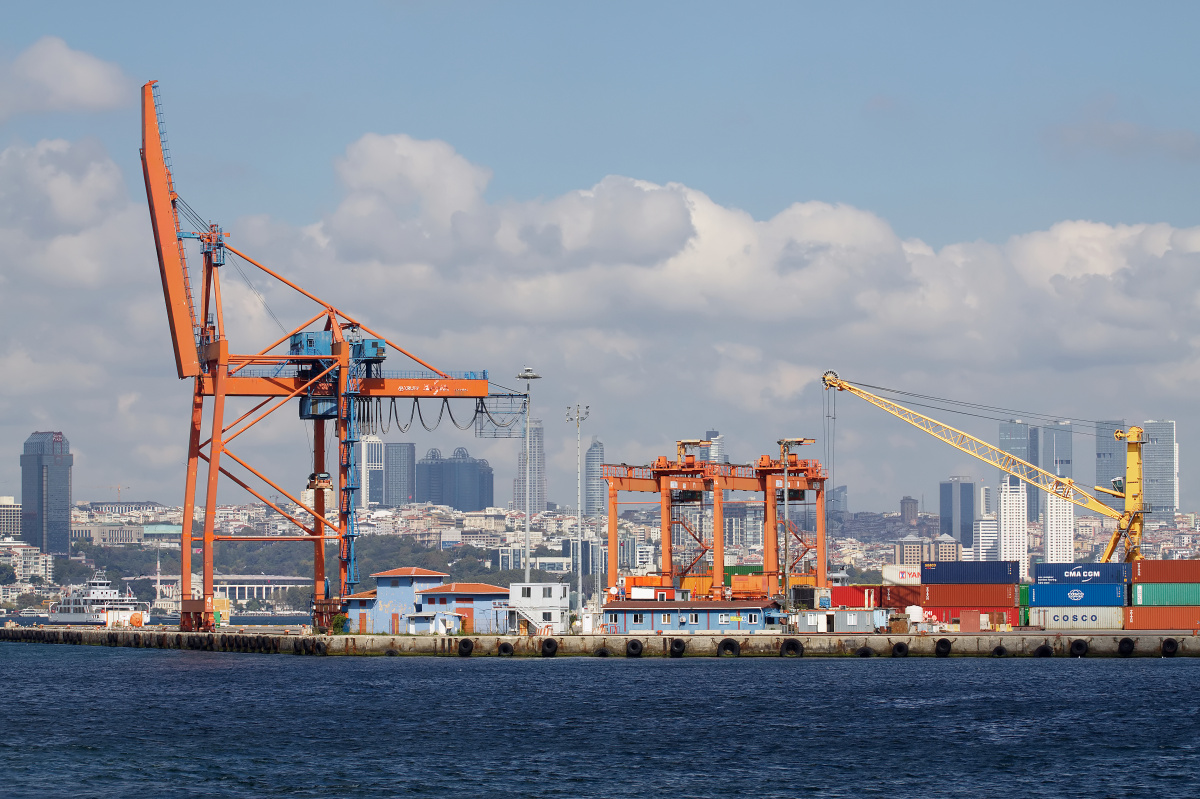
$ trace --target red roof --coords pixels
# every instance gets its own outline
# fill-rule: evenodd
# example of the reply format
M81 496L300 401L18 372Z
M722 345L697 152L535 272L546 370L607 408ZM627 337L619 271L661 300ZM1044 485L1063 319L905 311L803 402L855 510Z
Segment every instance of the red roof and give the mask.
M375 589L357 593L345 596L344 599L373 599L377 597L377 593Z
M445 577L450 575L418 567L403 567L369 575L373 578L384 577L419 576Z
M451 583L422 590L415 592L422 594L426 593L447 594L451 593L462 594L502 594L507 596L510 589L482 583L465 583Z

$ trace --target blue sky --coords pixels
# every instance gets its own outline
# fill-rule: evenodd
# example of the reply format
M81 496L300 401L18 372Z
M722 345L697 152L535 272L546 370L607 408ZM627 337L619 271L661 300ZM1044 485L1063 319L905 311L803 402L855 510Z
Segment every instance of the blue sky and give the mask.
M187 389L173 380L138 164L137 84L160 80L179 190L194 208L225 225L245 247L447 368L513 374L529 362L543 372L543 408L591 403L585 434L604 437L610 460L635 462L673 451L673 440L721 428L736 460L758 457L780 436L819 433L823 368L881 385L1081 418L1180 419L1185 506L1196 493L1186 467L1200 381L1200 231L1197 227L1200 127L1197 5L1041 4L550 4L215 4L55 4L7 7L0 47L0 306L12 347L0 357L12 378L0 391L0 451L15 452L30 429L65 429L76 448L81 498L120 472L139 494L178 502ZM872 410L842 403L837 481L850 483L852 510L893 508L903 494L931 493L947 474L983 474L969 460ZM62 71L67 100L39 104L13 67L52 36L105 76L109 100L90 102ZM573 431L547 410L552 499L568 501L575 488ZM419 447L467 445L497 466L497 501L507 502L514 454L509 444L418 437ZM308 449L283 427L269 434L264 453L281 465ZM252 302L243 306L247 340L273 330ZM15 458L0 462L0 493L20 493ZM1079 437L1079 480L1090 481L1091 439ZM981 438L995 439L995 423L953 419ZM42 62L41 86L52 85L64 51ZM281 315L302 311L275 289L263 288ZM449 223L454 212L471 222L469 243Z

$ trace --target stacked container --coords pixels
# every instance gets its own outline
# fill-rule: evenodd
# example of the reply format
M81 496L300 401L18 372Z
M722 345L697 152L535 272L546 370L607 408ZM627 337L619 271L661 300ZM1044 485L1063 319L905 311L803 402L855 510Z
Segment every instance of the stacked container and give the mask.
M1051 629L1122 629L1125 607L1128 603L1128 585L1132 574L1129 563L1039 563L1033 565L1033 584L1028 587L1028 625Z
M1200 560L1140 560L1132 563L1132 604L1125 610L1124 627L1133 630L1200 630Z
M1000 625L1015 625L1020 623L1017 587L1019 576L1019 563L1015 561L974 562L970 561L941 561L922 563L922 582L917 604L921 605L927 614L944 623L959 622L962 633L995 628Z

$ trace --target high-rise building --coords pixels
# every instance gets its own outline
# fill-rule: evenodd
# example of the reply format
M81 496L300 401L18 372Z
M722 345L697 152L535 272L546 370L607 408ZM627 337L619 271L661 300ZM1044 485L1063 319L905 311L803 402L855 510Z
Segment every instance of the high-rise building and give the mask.
M547 507L544 431L542 420L532 418L529 422L529 445L530 455L529 468L530 482L529 491L530 513L526 508L526 453L525 442L523 438L519 441L520 447L516 475L514 482L512 508L533 515L543 512Z
M1039 428L1022 422L1018 418L999 424L999 449L1035 466L1040 466L1040 441ZM1031 485L1025 484L1027 516L1028 521L1035 522L1039 520L1041 504L1041 490ZM1001 479L1008 477L1007 473L1002 473Z
M44 554L69 554L73 456L69 453L69 442L61 432L35 432L26 440L20 460L22 471L22 537L28 544L39 547Z
M1000 561L999 524L995 513L986 513L979 516L974 523L974 544L972 550L972 559L976 561Z
M1062 421L1047 424L1041 428L1041 439L1042 449L1041 468L1057 476L1067 478L1074 478L1073 467L1073 429L1071 421Z
M698 459L705 461L716 463L728 463L729 459L724 438L717 430L707 430L703 439L710 442L709 446L699 448Z
M364 435L360 441L358 454L359 486L359 506L363 509L383 505L384 491L384 442L376 435Z
M591 443L586 452L584 470L584 516L604 515L607 511L607 502L608 496L607 485L603 479L602 468L604 461L604 445L594 436Z
M918 518L919 504L918 500L909 496L904 496L900 503L901 520L903 524L913 525L916 524Z
M1179 507L1179 487L1178 448L1175 421L1151 421L1143 423L1145 443L1143 447L1144 500L1150 509L1146 516L1148 520L1171 523Z
M443 458L440 451L435 448L428 451L425 457L416 463L415 476L415 501L444 505L463 511L477 511L493 506L493 471L486 460L471 458L467 450L462 447L455 449L451 458Z
M10 537L16 539L21 538L21 505L15 502L15 498L8 496L0 496L0 539Z
M940 484L939 503L939 534L950 536L960 543L963 548L973 547L973 532L975 516L975 483L970 476L953 476Z
M848 506L848 491L847 486L843 485L829 489L826 509L829 514L845 514L849 513Z
M1126 443L1116 440L1115 435L1116 430L1126 430L1125 420L1098 421L1095 426L1096 461L1095 466L1095 485L1105 488L1111 488L1113 479L1125 477ZM1096 491L1096 498L1109 507L1119 511L1124 511L1124 500Z
M382 505L386 507L400 507L415 501L415 444L404 442L402 443L387 443L384 447L384 468Z
M1043 517L1044 551L1046 563L1074 563L1074 525L1075 519L1074 504L1057 496L1047 495Z
M998 495L999 559L1020 562L1020 578L1027 579L1029 570L1028 529L1028 518L1026 504L1027 495L1020 479L1006 474L1002 481Z
M990 515L994 517L996 511L994 505L993 491L992 487L981 484L979 488L979 501L977 507L977 518Z

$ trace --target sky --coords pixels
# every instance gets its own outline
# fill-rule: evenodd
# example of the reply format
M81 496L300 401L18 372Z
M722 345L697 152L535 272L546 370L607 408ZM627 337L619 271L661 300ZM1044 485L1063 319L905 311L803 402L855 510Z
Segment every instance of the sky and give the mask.
M534 389L534 414L546 420L551 501L575 502L575 431L563 416L568 404L590 404L582 443L599 436L610 462L643 463L674 451L674 441L720 429L736 462L772 452L779 437L814 436L855 510L895 510L904 494L933 500L939 480L960 473L995 482L994 471L847 394L839 397L834 435L828 435L820 373L928 395L1077 419L1177 420L1183 507L1197 501L1191 455L1200 375L1200 206L1200 61L1191 40L1200 12L1193 4L921 4L575 4L363 3L349 7L213 3L200 21L191 9L146 4L10 6L0 37L0 325L0 454L0 495L20 495L19 449L32 430L63 430L75 451L75 499L130 497L181 503L190 385L175 378L139 163L138 86L159 80L179 193L243 249L443 369L486 369L503 386L527 363L544 376ZM241 447L280 482L297 489L309 471L311 441L301 421L281 414ZM496 501L509 501L517 442L476 439L445 425L434 433L385 437L487 458L496 470ZM234 349L253 352L280 334L255 295L230 275L226 301ZM315 312L280 285L250 276L283 324L298 324ZM997 421L949 414L944 420L994 444ZM1075 435L1076 480L1091 481L1094 437Z

